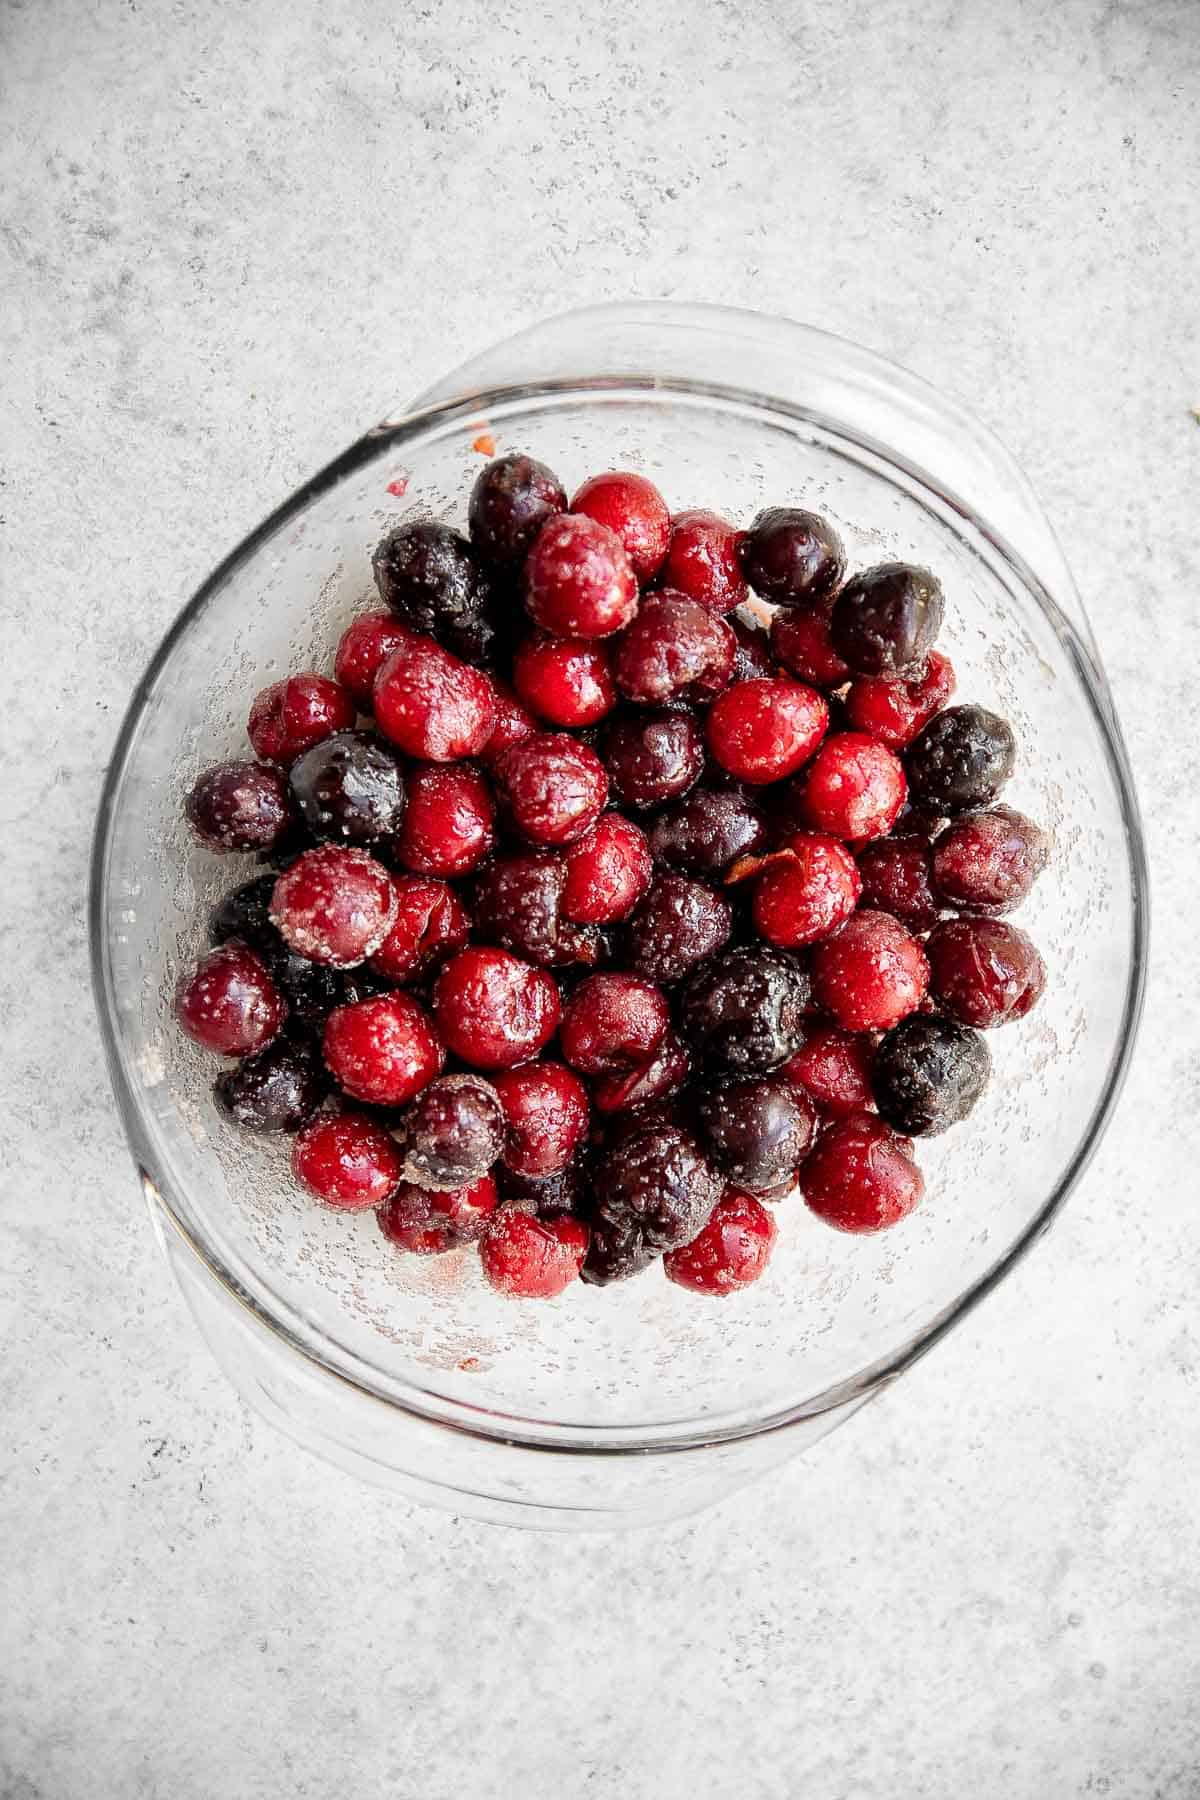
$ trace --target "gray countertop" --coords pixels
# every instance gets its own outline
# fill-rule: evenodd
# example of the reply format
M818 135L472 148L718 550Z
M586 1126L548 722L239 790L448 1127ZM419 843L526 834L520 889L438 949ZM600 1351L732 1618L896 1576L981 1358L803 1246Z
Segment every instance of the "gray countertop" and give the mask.
M9 303L0 409L4 867L1 1341L0 1793L7 1800L557 1796L810 1795L825 1800L1189 1799L1200 1793L1200 1223L1197 1212L1197 718L1200 344L1196 331L1200 14L1190 0L932 0L731 0L721 8L593 0L573 9L253 0L10 0L0 19L0 287ZM406 1507L317 1462L245 1413L202 1347L151 1241L108 1092L88 994L83 899L88 838L103 767L134 677L184 597L237 537L345 440L470 350L549 311L623 295L712 299L788 313L873 344L971 403L1017 452L1056 522L1090 608L1140 779L1155 877L1156 960L1140 1053L1113 1128L1057 1229L988 1304L896 1388L810 1455L705 1516L651 1536L540 1539Z

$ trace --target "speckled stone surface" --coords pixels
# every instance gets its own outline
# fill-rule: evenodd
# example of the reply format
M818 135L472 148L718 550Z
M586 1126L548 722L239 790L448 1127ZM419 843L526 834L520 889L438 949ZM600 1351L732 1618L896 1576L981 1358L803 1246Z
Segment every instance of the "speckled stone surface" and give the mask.
M0 267L6 359L0 394L4 879L0 1452L0 1794L7 1800L277 1800L678 1795L950 1800L1188 1800L1200 1793L1200 1218L1197 1211L1196 668L1200 346L1196 333L1200 15L1192 0L727 1L721 8L610 0L570 9L245 0L9 0L0 11ZM963 1329L848 1428L741 1498L654 1537L540 1539L405 1507L318 1463L246 1414L203 1349L154 1248L132 1181L93 1026L83 923L87 841L104 763L134 677L183 598L238 536L356 431L467 352L549 311L619 295L705 298L782 311L866 340L973 403L1024 462L1057 524L1091 610L1140 778L1156 884L1157 944L1142 1048L1113 1130L1055 1233Z

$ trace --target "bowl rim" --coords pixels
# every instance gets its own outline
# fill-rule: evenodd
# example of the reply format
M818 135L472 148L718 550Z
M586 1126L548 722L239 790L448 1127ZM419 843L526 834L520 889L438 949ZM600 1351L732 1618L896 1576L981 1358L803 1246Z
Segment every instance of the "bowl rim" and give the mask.
M321 1370L368 1398L453 1433L548 1453L618 1455L694 1450L773 1433L867 1397L918 1361L998 1285L1052 1223L1093 1157L1118 1101L1133 1053L1145 993L1148 960L1149 888L1144 834L1130 764L1102 668L1086 640L1017 551L965 499L895 449L818 410L732 385L634 374L576 377L465 392L372 428L294 490L218 563L169 625L133 690L106 769L93 836L89 883L88 920L93 992L109 1073L127 1141L144 1186L173 1230L220 1288L263 1328ZM1130 895L1130 960L1121 1015L1108 1068L1073 1153L1043 1204L993 1264L903 1345L815 1395L744 1419L657 1421L647 1425L556 1424L498 1411L396 1377L386 1389L373 1379L369 1363L305 1320L271 1309L191 1228L171 1201L169 1183L154 1173L140 1097L126 1067L112 965L107 879L117 806L142 717L176 646L237 569L315 500L383 454L440 421L464 420L539 396L604 393L615 389L729 400L820 426L832 436L884 461L970 522L1049 618L1073 660L1108 762L1124 824ZM810 341L867 361L881 378L896 378L974 426L972 416L919 377L853 341L793 321L726 308L662 303L664 324L692 312L709 324L722 315L792 327ZM575 317L631 310L619 302L580 310ZM640 303L639 316L653 316L655 303Z

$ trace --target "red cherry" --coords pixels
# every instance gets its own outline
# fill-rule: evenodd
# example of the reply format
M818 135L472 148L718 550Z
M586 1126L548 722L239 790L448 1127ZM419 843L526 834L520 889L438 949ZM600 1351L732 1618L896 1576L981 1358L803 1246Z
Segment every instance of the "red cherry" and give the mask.
M503 1206L497 1211L480 1244L481 1267L487 1282L497 1291L519 1298L553 1298L562 1292L578 1276L587 1248L590 1234L581 1220L566 1214L543 1220L517 1206Z
M606 472L584 482L571 501L570 513L586 515L614 532L621 541L639 582L644 585L651 581L664 561L670 537L671 523L666 502L655 486L644 476L628 472Z
M404 874L393 879L398 903L396 921L377 951L368 959L370 968L389 981L401 983L415 972L427 967L466 942L470 927L470 918L457 895L444 881Z
M767 1267L777 1233L775 1223L768 1210L756 1197L728 1187L701 1231L690 1243L665 1253L664 1270L669 1280L694 1292L721 1298L745 1288L760 1278Z
M800 809L811 828L847 840L863 840L885 836L896 822L908 792L903 767L893 752L873 738L861 733L842 732L830 735L820 747L805 774L800 792Z
M380 1206L401 1180L403 1161L394 1139L381 1125L362 1115L348 1112L335 1115L318 1115L297 1134L292 1151L292 1168L297 1179L326 1206L334 1210L357 1211Z
M637 615L618 641L614 666L617 685L628 699L643 705L661 706L681 700L705 703L731 684L738 642L730 626L701 602L672 590L660 590L645 599Z
M360 711L368 712L372 709L375 678L383 665L398 649L411 646L418 641L418 634L405 627L390 610L376 610L357 616L341 635L335 658L335 674L342 687L350 693Z
M650 982L625 973L601 973L587 977L573 992L564 1007L560 1029L560 1042L564 1059L583 1074L598 1075L634 1068L648 1060L664 1036L670 1021L669 1007L660 989Z
M486 947L468 947L450 958L441 970L433 993L438 1026L447 1045L462 1060L480 1069L504 1069L532 1060L555 1033L561 1010L557 987L551 976L505 951Z
M592 1086L592 1102L597 1111L606 1114L628 1111L665 1098L679 1090L685 1083L690 1072L690 1052L669 1029L664 1034L651 1056L631 1069L613 1071L594 1080Z
M841 686L851 678L852 671L832 647L829 618L825 613L802 608L790 608L776 613L771 625L770 646L772 654L791 674L819 689L828 691Z
M828 1224L849 1233L872 1233L895 1225L916 1207L924 1191L924 1180L912 1157L911 1141L896 1134L878 1118L866 1113L854 1113L832 1124L821 1136L800 1173L800 1187L808 1207Z
M964 917L941 921L928 938L927 949L932 976L931 989L940 1008L961 1023L983 1030L1025 1017L1039 999L1045 987L1046 971L1042 957L1027 934L1006 920L988 917Z
M535 623L556 636L594 639L609 636L628 624L636 609L638 594L636 576L619 537L605 526L584 515L561 514L550 519L540 531L525 562L525 607Z
M1049 859L1049 838L1036 824L1009 807L1000 806L955 820L938 839L932 854L932 880L938 894L950 905L982 913L998 913L1010 910L1026 898Z
M175 996L175 1015L182 1029L193 1041L216 1054L244 1056L260 1049L278 1035L287 1013L287 1006L262 960L245 944L233 938L205 954L179 982Z
M502 1156L505 1165L517 1175L533 1177L553 1176L568 1166L587 1133L589 1118L588 1094L577 1076L559 1063L537 1062L495 1074L494 1085L505 1113L509 1135Z
M271 684L259 692L251 707L247 730L255 754L264 760L287 768L312 746L337 733L353 728L357 715L356 703L346 689L318 673L302 673Z
M540 728L538 720L521 702L508 684L494 677L492 682L496 705L496 723L486 745L481 753L481 760L489 765L506 750L536 734Z
M717 698L707 717L707 738L710 750L720 765L740 780L757 785L772 783L796 772L815 752L828 726L828 708L824 699L807 685L788 680L755 679L739 683Z
M784 1067L788 1079L801 1084L825 1117L842 1117L854 1111L875 1111L870 1081L874 1042L867 1036L852 1034L836 1027L816 1027L807 1034L803 1045Z
M479 1240L499 1202L494 1176L487 1173L474 1183L458 1190L432 1190L403 1180L376 1214L382 1234L400 1250L419 1255L440 1254Z
M945 655L933 649L929 654L925 668L917 677L909 679L879 676L860 676L853 681L845 700L847 719L856 730L870 734L894 749L905 748L952 696L957 682L953 666Z
M355 1098L377 1105L394 1107L406 1104L442 1070L445 1053L426 1010L408 994L393 992L364 999L332 1010L325 1024L322 1047L325 1063L342 1089Z
M620 920L629 914L649 887L653 872L653 862L644 832L615 811L603 814L589 833L568 848L565 854L566 874L561 900L563 914L577 923L606 924Z
M397 895L387 870L363 849L323 844L302 854L277 878L271 897L270 918L291 950L309 960L337 968L354 968L381 947L397 915Z
M812 952L813 993L819 1004L847 1031L888 1030L921 1004L929 984L929 965L920 946L893 916L860 909L831 937L818 944Z
M720 515L705 509L692 509L674 515L666 557L660 571L661 584L687 594L718 614L726 614L749 599L750 591L740 566L739 547L744 534Z
M494 765L494 778L497 792L517 830L531 843L557 846L569 844L584 836L597 820L609 797L606 770L593 750L566 733L541 733L503 754Z
M490 787L478 770L465 764L447 767L430 764L413 768L408 772L406 811L392 846L397 862L414 873L451 878L468 873L491 851L495 840L495 809Z
M545 633L532 636L517 649L513 664L513 683L519 697L530 712L549 724L579 730L600 721L616 704L617 694L606 648L601 644L583 639L557 638Z
M937 922L940 908L931 884L932 856L929 840L920 834L909 837L892 836L873 840L859 849L857 859L862 882L862 904L868 908L893 914L912 931L928 931Z
M496 702L491 683L485 674L446 652L430 639L420 638L395 652L381 667L375 681L373 702L376 719L382 733L406 754L429 762L450 762L478 754L486 746L496 724Z
M755 883L752 899L752 918L761 937L782 948L796 948L829 936L850 916L858 902L862 884L853 856L839 840L817 832L788 835L777 852L763 860L767 865Z

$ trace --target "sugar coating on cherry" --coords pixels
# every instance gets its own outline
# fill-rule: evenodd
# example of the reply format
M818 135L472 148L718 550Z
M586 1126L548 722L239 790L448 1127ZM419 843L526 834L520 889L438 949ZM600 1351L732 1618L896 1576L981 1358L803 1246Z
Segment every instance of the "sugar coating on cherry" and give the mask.
M271 899L271 919L287 945L301 957L336 968L353 968L380 948L397 916L397 895L387 870L365 850L329 844L304 852L277 878Z

